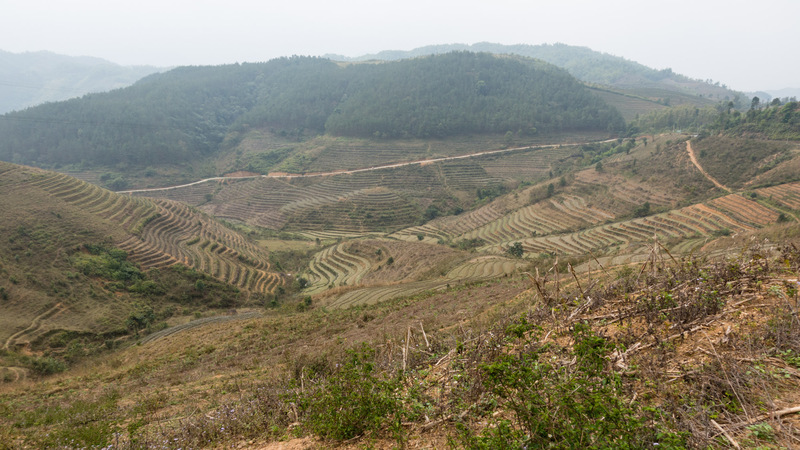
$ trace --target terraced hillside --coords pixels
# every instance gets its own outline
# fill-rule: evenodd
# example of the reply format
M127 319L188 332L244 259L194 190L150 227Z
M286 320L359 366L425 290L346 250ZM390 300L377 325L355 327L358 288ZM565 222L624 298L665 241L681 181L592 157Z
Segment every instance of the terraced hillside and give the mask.
M295 178L268 177L199 184L167 190L136 192L135 196L166 198L196 206L211 215L262 227L295 231L330 232L347 235L369 232L389 232L415 226L424 221L468 208L483 196L496 196L520 183L546 179L554 168L570 160L576 149L573 145L521 149L500 154L359 172ZM399 151L406 147L398 146L379 155L379 161L401 161L408 156Z
M220 280L248 291L259 292L271 292L284 282L281 276L272 271L265 251L210 217L196 211L184 204L164 199L154 200L120 195L65 175L28 168L11 168L7 171L19 173L22 179L16 189L38 190L55 200L94 218L107 226L113 226L117 231L110 242L129 253L129 258L144 269L165 267L180 263L208 274Z
M557 145L390 168L294 178L267 177L207 183L200 202L197 185L136 195L156 195L192 203L210 214L258 226L287 231L334 244L315 254L301 275L310 281L303 294L321 296L330 306L350 306L513 273L535 260L557 256L573 258L581 270L591 270L591 265L623 265L643 260L656 239L676 255L693 252L719 237L749 232L794 215L797 204L794 183L732 194L715 187L689 158L685 135L673 134L578 145ZM790 164L791 146L771 144L766 147L780 149L784 164ZM521 259L509 258L508 250L518 243L524 252ZM426 264L439 258L448 260L435 269ZM416 253L416 258L405 261L394 254ZM391 240L358 239L382 234ZM400 156L390 149L378 159ZM428 271L411 270L415 265L429 267Z
M513 273L524 268L531 260L558 256L576 261L578 270L584 271L630 264L646 260L656 240L676 257L693 252L722 237L752 232L786 218L795 218L800 202L800 185L796 182L758 189L751 193L720 194L687 159L683 140L678 136L650 138L649 145L642 141L628 154L618 154L606 159L602 172L593 167L573 173L566 183L553 180L513 191L469 212L437 219L392 233L388 237L407 243L448 244L454 247L472 248L478 255L427 280L411 280L386 286L360 286L331 296L330 305L349 306L380 301L395 296L411 294L487 277L495 277ZM508 259L508 249L517 243L522 246L524 259ZM327 278L317 284L312 292L320 292L327 286L340 286L334 278ZM547 184L558 186L550 196L540 197ZM325 254L318 254L319 261L325 263Z
M451 285L492 279L512 273L526 264L522 261L495 255L476 256L466 252L458 251L442 246L419 242L415 243L384 239L366 239L349 241L331 246L316 254L304 275L309 277L311 285L305 292L311 294L323 293L324 302L327 306L337 308L377 303L400 296L411 295L425 291L443 289Z

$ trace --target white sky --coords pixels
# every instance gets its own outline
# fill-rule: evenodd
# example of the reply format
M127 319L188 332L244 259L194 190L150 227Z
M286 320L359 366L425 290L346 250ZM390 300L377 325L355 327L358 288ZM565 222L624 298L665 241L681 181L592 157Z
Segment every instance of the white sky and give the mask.
M406 50L433 44L490 42L508 44L566 43L616 55L658 69L668 68L690 77L718 81L734 89L748 91L800 87L800 0L672 0L657 2L642 0L390 0L271 0L259 1L237 0L0 0L0 49L13 52L46 50L62 54L96 56L124 65L198 65L264 61L280 56L336 54L355 56L387 50Z

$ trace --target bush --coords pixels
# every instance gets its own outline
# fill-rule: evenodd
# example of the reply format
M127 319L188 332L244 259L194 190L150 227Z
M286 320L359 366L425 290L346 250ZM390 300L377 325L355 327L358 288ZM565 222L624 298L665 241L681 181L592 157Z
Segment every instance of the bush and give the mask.
M614 349L607 340L593 332L588 325L578 323L574 328L575 346L565 360L574 358L575 364L559 364L548 358L539 358L547 351L547 347L539 346L534 338L527 342L526 351L520 354L510 351L502 354L493 362L481 366L486 388L505 403L513 418L513 422L503 419L486 428L482 435L474 436L466 427L461 427L460 440L470 448L638 448L646 435L643 422L623 398L621 377L606 368L608 354Z
M506 252L513 257L517 258L521 258L524 254L524 249L521 243L520 242L516 242L506 249Z
M46 356L48 357L41 357L31 360L31 368L34 373L44 376L67 371L67 366L65 362L57 358Z
M402 407L401 403L395 396L395 391L400 388L399 380L382 378L376 372L374 364L374 350L365 343L360 348L348 351L347 361L332 375L319 384L316 389L309 393L295 395L293 400L304 414L303 421L306 428L315 434L327 439L344 440L359 436L368 431L376 432L387 426L394 427L398 432Z

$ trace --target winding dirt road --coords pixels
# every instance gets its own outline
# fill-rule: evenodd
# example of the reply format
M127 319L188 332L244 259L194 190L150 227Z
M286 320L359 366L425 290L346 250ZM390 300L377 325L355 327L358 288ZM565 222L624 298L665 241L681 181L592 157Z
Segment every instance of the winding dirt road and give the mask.
M126 194L140 192L149 192L169 190L187 187L211 181L232 180L237 180L253 178L284 178L288 179L297 178L306 178L358 173L379 170L395 168L413 165L425 165L438 162L462 159L526 150L552 148L562 146L579 145L583 143L564 143L560 144L547 144L512 148L496 150L489 150L470 154L429 159L406 162L388 164L357 169L297 174L280 173L276 172L265 175L248 176L240 177L212 177L186 184L166 187L115 191L119 194ZM616 139L610 139L605 141L600 141L601 143L613 141Z
M717 187L728 192L728 193L732 193L732 190L722 184L708 173L700 164L697 159L694 151L691 145L691 142L687 140L686 142L687 146L687 151L689 155L691 161L703 175Z

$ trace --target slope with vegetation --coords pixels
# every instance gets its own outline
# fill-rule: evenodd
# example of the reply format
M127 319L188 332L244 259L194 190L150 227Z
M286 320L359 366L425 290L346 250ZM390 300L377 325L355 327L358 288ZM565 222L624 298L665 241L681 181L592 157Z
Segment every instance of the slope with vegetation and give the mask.
M742 248L738 256L713 261L695 257L674 259L654 247L643 266L575 278L570 270L544 264L536 275L426 293L374 306L334 311L281 308L261 318L203 326L121 351L110 360L98 360L83 372L64 374L22 389L3 392L0 413L4 442L29 446L202 447L263 445L280 440L296 446L430 446L441 448L571 447L585 445L601 448L665 448L793 446L800 409L796 303L799 262L797 225L774 228L724 245L736 245L770 236L788 240L785 245Z
M39 372L60 369L64 361L73 362L88 354L111 348L144 330L151 331L183 316L246 306L261 306L269 298L283 291L287 277L275 272L268 252L215 220L178 203L133 198L116 194L62 174L0 162L0 183L3 187L2 209L8 212L0 223L3 239L0 243L0 309L0 346L23 358L16 362ZM37 355L53 367L37 366Z
M0 391L0 441L16 447L254 447L289 440L296 446L507 448L530 447L652 448L792 446L799 423L797 318L800 222L795 106L775 105L737 114L729 103L710 110L679 109L674 116L642 116L629 137L586 142L586 134L526 137L524 130L480 135L471 149L468 135L435 139L325 136L310 138L263 124L227 133L220 145L235 148L218 163L239 169L245 160L261 173L291 168L295 175L242 173L182 187L121 196L59 174L8 164L0 164L0 181L9 193L2 206L20 213L2 222L10 243L0 243L4 319L10 324L0 360L0 374L9 384ZM660 132L661 124L685 120L697 135ZM211 315L209 309L254 307L240 315ZM352 69L313 59L322 73ZM418 161L408 165L376 168L383 160ZM283 60L286 77L305 59ZM459 54L450 57L480 62L485 56ZM359 158L347 159L348 152L368 156L358 172ZM445 154L471 157L421 162ZM142 331L148 334L136 345L126 345ZM541 139L553 139L550 146L529 146ZM370 65L365 74L378 74L385 69ZM327 98L313 91L322 110ZM70 329L60 322L86 320ZM269 117L265 109L249 117Z
M51 168L91 169L93 165L108 168L112 178L118 170L144 177L163 165L191 166L194 171L209 170L205 165L234 149L250 130L272 130L277 135L301 138L325 133L333 136L366 137L438 138L471 135L512 135L532 137L553 133L585 131L616 132L625 127L620 115L563 70L539 61L462 52L381 64L340 64L320 58L282 58L263 63L208 67L184 67L142 79L129 88L41 106L3 116L0 126L4 139L0 146L0 159ZM275 167L305 156L289 150L275 149L259 161L263 168Z
M541 60L562 68L580 80L589 83L613 87L617 89L650 91L649 97L662 102L676 96L689 95L700 99L705 98L713 102L733 100L736 96L743 97L740 93L731 90L717 82L709 80L695 80L675 73L670 69L656 70L620 57L592 50L586 47L572 46L560 43L535 45L505 45L486 42L471 45L457 44L427 46L407 51L386 51L375 54L351 58L339 55L330 55L332 59L347 61L396 60L457 51L486 52L496 54L512 54Z

